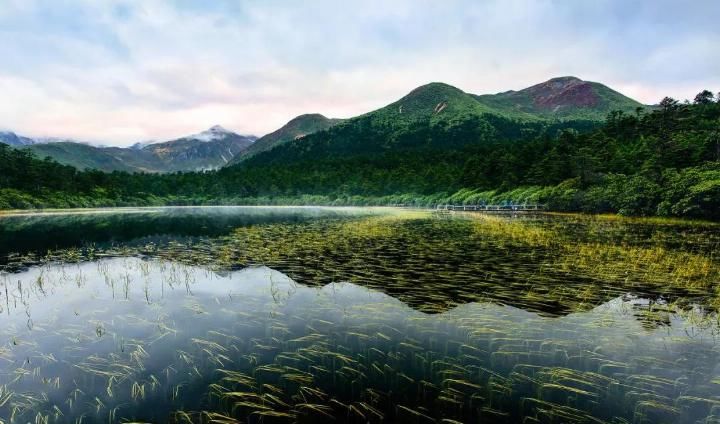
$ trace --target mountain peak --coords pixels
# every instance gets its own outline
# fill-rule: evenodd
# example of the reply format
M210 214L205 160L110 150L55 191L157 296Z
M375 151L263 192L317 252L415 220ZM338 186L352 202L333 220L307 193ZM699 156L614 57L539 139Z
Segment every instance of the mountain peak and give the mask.
M289 121L288 124L290 123L313 119L318 120L328 120L328 118L321 114L317 113L309 113L305 114L299 115Z
M559 76L518 91L510 91L493 95L476 96L479 100L494 107L509 111L516 111L545 116L551 116L561 118L570 117L601 120L612 110L630 111L642 105L602 84L583 80L574 76Z
M559 77L555 77L550 79L545 83L563 83L565 84L575 82L584 82L583 80L577 77L573 76L561 76Z
M262 152L273 149L275 147L292 141L301 139L308 135L328 129L343 121L342 119L332 119L318 113L310 113L297 116L289 121L280 128L258 139L244 152L233 159L229 164L236 164L247 158Z
M219 125L214 125L207 130L211 132L222 133L230 133L232 132Z
M488 110L470 95L458 88L442 82L431 82L414 89L397 101L378 111L380 113L390 116L394 119L444 119L444 117L471 111L479 114Z
M226 129L219 125L214 125L207 130L187 137L188 138L196 139L201 141L205 141L207 142L217 140L225 137L229 135L235 135L235 133Z
M543 109L555 110L558 107L593 107L597 105L601 99L594 90L592 84L575 77L568 76L553 78L545 82L527 88L518 92L531 96L536 107Z
M404 97L405 99L418 96L433 95L438 95L453 96L466 94L458 88L448 84L440 82L430 82L414 89Z

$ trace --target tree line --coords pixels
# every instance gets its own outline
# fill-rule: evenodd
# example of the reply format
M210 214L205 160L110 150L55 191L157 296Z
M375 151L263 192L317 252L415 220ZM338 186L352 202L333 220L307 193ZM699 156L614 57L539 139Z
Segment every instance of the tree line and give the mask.
M545 203L557 211L616 212L631 215L667 215L713 219L720 219L720 99L705 89L690 103L667 98L650 110L639 109L634 113L612 112L602 124L589 121L545 122L522 122L494 115L462 115L439 121L412 121L399 124L364 116L262 153L236 166L203 173L148 174L108 173L91 170L82 171L0 144L0 208L73 207L176 204L228 204L287 203L362 204L405 203L424 205L447 202L471 204L503 201Z

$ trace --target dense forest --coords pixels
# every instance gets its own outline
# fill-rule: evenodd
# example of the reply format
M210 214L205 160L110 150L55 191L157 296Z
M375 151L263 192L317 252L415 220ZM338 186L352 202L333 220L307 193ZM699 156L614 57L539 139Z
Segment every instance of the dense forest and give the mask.
M488 114L461 114L445 120L413 119L397 122L381 114L361 116L259 154L239 164L212 172L196 173L150 174L106 173L90 170L81 171L34 157L31 153L0 144L0 208L76 207L181 204L411 204L420 206L442 203L480 204L484 202L541 202L556 210L720 219L720 99L703 90L690 104L666 98L651 111L638 108L635 113L611 112L602 125L592 121L524 121Z

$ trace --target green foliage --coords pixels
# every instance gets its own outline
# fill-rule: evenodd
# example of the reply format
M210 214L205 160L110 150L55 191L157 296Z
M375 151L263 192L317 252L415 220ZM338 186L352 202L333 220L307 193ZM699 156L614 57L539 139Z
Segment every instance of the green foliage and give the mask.
M431 85L405 99L402 114L398 104L339 124L257 154L238 165L211 172L197 173L149 174L114 172L84 171L33 157L29 152L0 145L0 208L60 207L177 204L307 204L366 205L400 204L427 206L443 203L464 204L503 203L545 203L555 211L614 212L629 215L664 215L720 220L720 103L699 101L684 105L668 97L653 112L611 113L601 127L591 121L545 121L521 120L490 114L464 113L465 107L451 108L450 102L466 102L465 94L443 85ZM441 98L451 99L441 112L426 111L419 106Z
M297 139L316 132L325 130L344 121L340 119L330 119L320 114L304 114L293 119L279 129L258 139L247 148L234 157L229 164L236 164L249 157L254 155L271 149L277 146Z

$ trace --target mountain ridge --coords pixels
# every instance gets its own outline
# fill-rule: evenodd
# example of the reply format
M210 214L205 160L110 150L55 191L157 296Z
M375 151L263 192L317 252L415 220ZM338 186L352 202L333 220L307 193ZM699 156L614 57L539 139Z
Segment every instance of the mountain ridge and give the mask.
M574 76L564 76L552 78L544 82L516 91L512 90L495 94L474 95L478 101L491 107L504 112L518 112L538 115L544 117L549 117L553 116L559 119L592 119L601 120L605 118L610 111L619 110L626 112L634 112L637 108L646 106L598 82L586 81Z
M60 140L52 143L31 143L14 146L27 149L41 157L51 157L60 163L73 166L79 169L91 168L107 172L118 171L155 173L185 171L205 171L219 168L225 165L237 154L251 145L258 137L240 135L216 125L205 131L176 139L142 144L138 143L127 148L94 146L84 143Z
M251 146L230 161L229 165L236 164L254 155L270 150L279 145L302 138L308 135L327 129L344 121L343 119L332 118L328 118L321 114L317 113L309 113L297 116L278 129L257 139Z
M107 147L75 147L72 141L53 147L8 132L0 134L0 142L30 150L76 167L88 166L105 171L154 172L202 171L237 165L260 154L273 150L277 147L296 143L312 135L363 122L375 128L367 130L366 137L378 138L387 149L399 143L407 146L413 136L410 128L420 122L429 125L446 125L458 120L476 120L475 125L487 127L483 132L485 138L493 137L491 117L527 123L563 121L587 121L600 122L612 111L632 112L645 106L602 84L570 76L554 78L517 91L511 90L495 94L475 95L443 82L433 82L417 87L399 99L385 106L349 119L331 119L319 114L305 114L297 116L278 129L261 137L243 136L216 125L202 132L172 140L137 143L129 148Z

